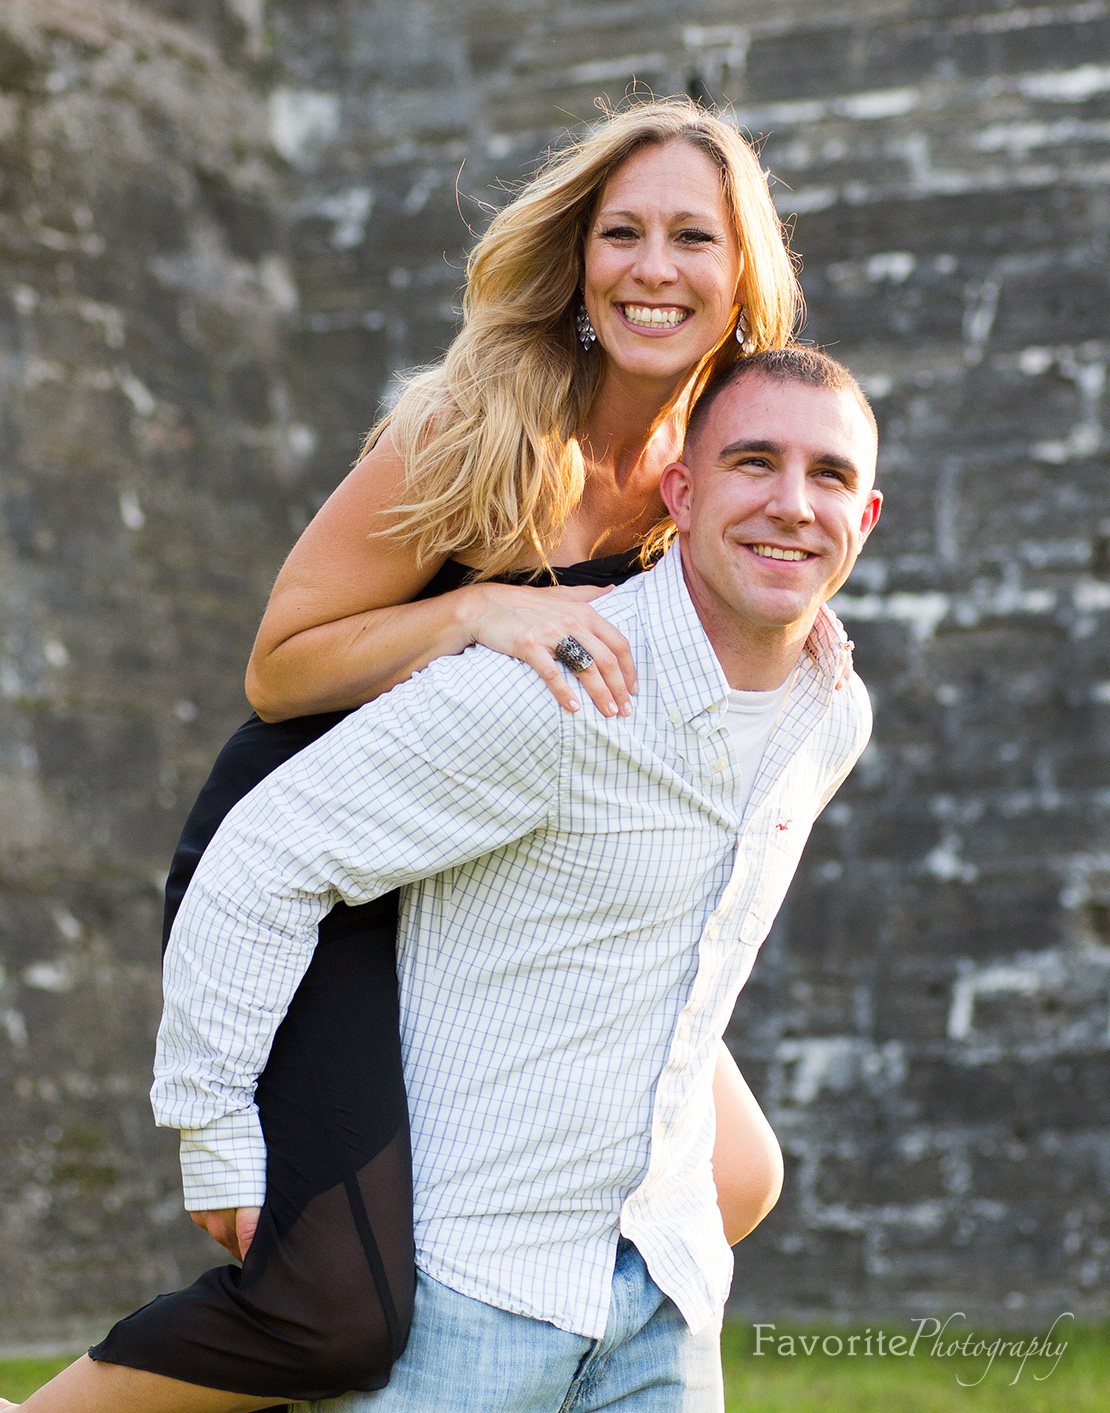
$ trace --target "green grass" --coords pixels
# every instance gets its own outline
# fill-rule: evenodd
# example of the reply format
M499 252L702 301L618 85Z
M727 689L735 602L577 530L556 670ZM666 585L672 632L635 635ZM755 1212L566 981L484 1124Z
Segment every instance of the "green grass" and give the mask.
M726 1325L722 1341L727 1413L965 1413L1105 1413L1110 1385L1110 1327L1075 1327L1071 1321L1060 1321L1053 1340L1068 1343L1053 1372L1039 1381L1033 1375L1046 1374L1053 1360L1031 1356L1015 1384L1011 1384L1021 1361L999 1356L976 1387L960 1387L957 1375L969 1384L985 1370L988 1359L957 1354L944 1358L931 1355L932 1342L922 1337L912 1358L886 1355L865 1357L862 1337L853 1357L822 1352L821 1338L832 1335L846 1341L852 1333L863 1335L863 1328L798 1331L778 1322L773 1336L795 1335L795 1356L778 1354L776 1344L764 1343L762 1357L754 1358L755 1338L751 1325L736 1323ZM64 1358L0 1362L0 1396L19 1401L72 1361ZM807 1356L796 1336L803 1332L813 1353ZM884 1328L886 1338L899 1331L890 1325ZM999 1337L1014 1340L1021 1337L1011 1332ZM970 1326L958 1330L960 1339ZM976 1332L979 1339L995 1338Z
M796 1341L794 1356L779 1353L776 1344L764 1343L762 1357L754 1357L755 1337L751 1324L726 1324L722 1341L727 1413L964 1413L1105 1413L1110 1385L1110 1327L1077 1328L1072 1320L1061 1320L1052 1335L1053 1344L1068 1343L1051 1374L1052 1358L1030 1356L1015 1384L1021 1359L997 1356L988 1371L986 1355L932 1356L933 1341L921 1338L912 1357L879 1355L873 1337L871 1358L863 1357L864 1341L856 1342L854 1357L835 1353L837 1345L830 1341L828 1354L811 1341L814 1333L847 1339L850 1334L863 1334L863 1328L807 1330L808 1357ZM950 1338L962 1339L975 1325L953 1323ZM1013 1331L989 1336L979 1329L976 1339L1020 1339ZM892 1325L884 1327L885 1341L891 1334L915 1333ZM779 1322L773 1336L800 1332ZM961 1387L957 1377L969 1385L984 1375L975 1387ZM1046 1330L1033 1331L1043 1339Z
M25 1398L74 1360L76 1354L46 1359L25 1359L0 1361L0 1396L15 1401Z

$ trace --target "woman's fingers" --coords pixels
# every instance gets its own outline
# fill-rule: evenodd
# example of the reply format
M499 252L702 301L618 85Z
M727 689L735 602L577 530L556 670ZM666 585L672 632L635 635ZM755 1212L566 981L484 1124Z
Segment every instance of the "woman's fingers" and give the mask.
M255 1206L190 1213L192 1221L204 1230L236 1259L243 1260L255 1233L261 1209Z
M237 1241L239 1259L245 1260L249 1248L253 1240L259 1220L261 1209L257 1207L242 1207L235 1210L235 1233Z
M574 637L594 659L593 666L578 675L584 689L605 715L630 715L632 709L631 698L638 689L637 675L630 647L624 636L600 614L589 605L597 598L610 592L610 588L598 589L587 586L577 586L558 590L560 597L570 598L584 605L577 626L572 622L565 636Z
M527 647L523 647L517 655L519 659L535 670L564 709L572 712L580 710L581 705L580 695L576 690L573 682L569 681L550 650L542 644L535 643Z
M636 671L629 645L623 635L590 605L609 590L589 586L549 589L509 586L481 585L473 600L479 609L469 621L474 640L527 663L538 673L563 707L573 711L581 707L581 692L587 693L602 713L610 717L632 713L631 697L637 689ZM574 639L594 661L578 675L578 683L569 680L554 656L559 643L568 637Z
M631 715L631 697L615 653L600 639L579 630L582 635L574 634L594 659L593 665L576 675L583 689L591 698L599 710L606 716Z

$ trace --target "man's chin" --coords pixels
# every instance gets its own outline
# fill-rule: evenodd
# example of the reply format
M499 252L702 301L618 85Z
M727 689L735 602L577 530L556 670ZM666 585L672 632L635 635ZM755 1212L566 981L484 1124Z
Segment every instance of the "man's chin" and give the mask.
M748 623L753 629L770 632L788 632L815 615L821 600L813 596L787 592L762 590L757 592L737 593L732 600L731 608L738 618Z

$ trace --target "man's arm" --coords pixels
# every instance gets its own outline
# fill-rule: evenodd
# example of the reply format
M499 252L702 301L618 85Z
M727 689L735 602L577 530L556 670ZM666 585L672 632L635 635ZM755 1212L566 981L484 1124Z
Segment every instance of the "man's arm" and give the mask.
M541 826L557 803L566 714L529 670L501 655L475 649L459 658L445 659L350 717L265 780L230 812L201 861L171 935L164 968L165 1009L159 1037L152 1099L158 1123L184 1129L182 1154L187 1206L194 1211L259 1205L264 1195L265 1150L253 1102L254 1087L279 1024L315 949L317 924L337 901L360 904L399 886L477 858Z

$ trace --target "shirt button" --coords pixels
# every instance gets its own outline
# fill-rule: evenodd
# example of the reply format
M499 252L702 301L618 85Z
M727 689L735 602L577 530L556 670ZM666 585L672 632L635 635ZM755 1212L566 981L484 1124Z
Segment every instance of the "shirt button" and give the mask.
M718 939L720 935L720 927L718 923L713 922L708 925L706 936L710 939L714 941Z
M680 712L673 710L669 715L669 720L672 725L677 726L681 723L682 719Z
M728 763L727 758L722 758L713 763L712 769L717 772L723 771L727 767Z
M680 1023L678 1031L679 1037L683 1042L689 1039L691 1031L690 1023L687 1018L683 1018Z

